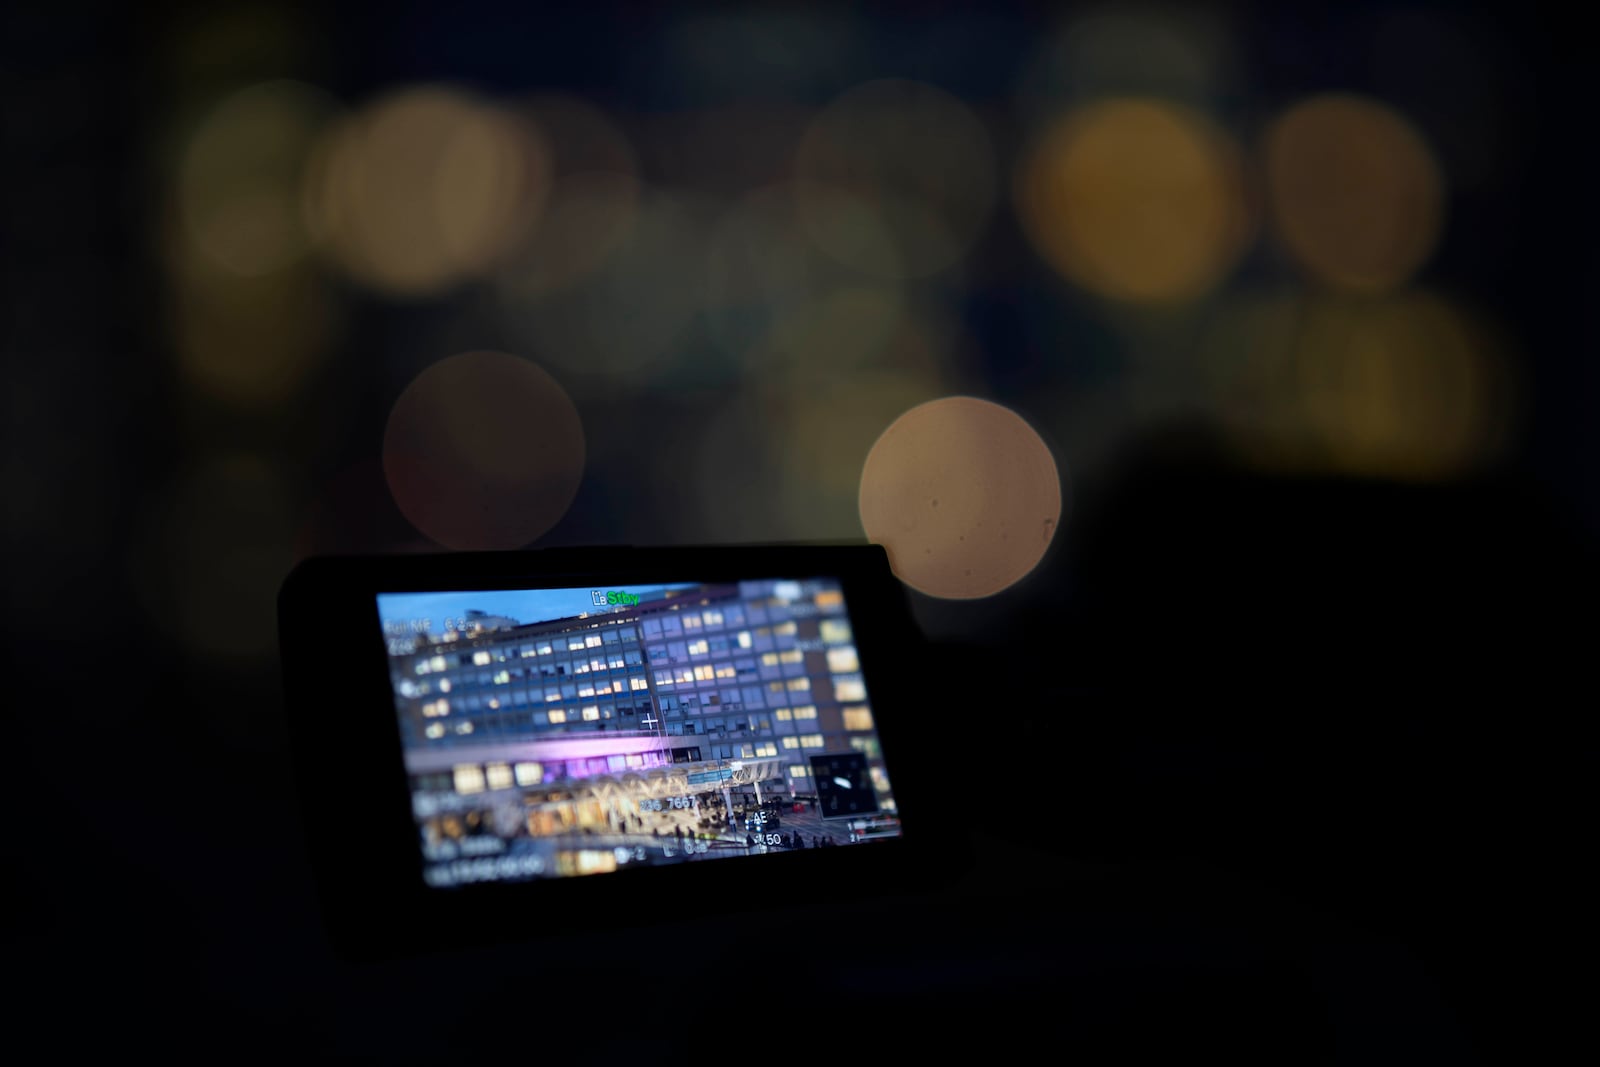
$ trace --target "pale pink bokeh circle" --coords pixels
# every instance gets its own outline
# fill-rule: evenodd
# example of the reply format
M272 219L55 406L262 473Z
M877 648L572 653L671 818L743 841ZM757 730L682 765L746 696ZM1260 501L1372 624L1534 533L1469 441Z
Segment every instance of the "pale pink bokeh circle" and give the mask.
M585 463L585 438L579 413L564 388L535 363L503 352L478 351L454 355L428 367L407 386L390 412L383 443L384 476L398 508L419 531L442 546L456 550L494 550L520 548L544 535L567 513L581 481Z
M896 576L919 592L949 600L989 597L1017 583L1036 568L1055 536L1062 514L1062 484L1056 461L1048 445L1022 417L1003 405L970 396L951 396L920 404L898 417L879 437L864 463L858 500L862 525L869 540L885 547Z

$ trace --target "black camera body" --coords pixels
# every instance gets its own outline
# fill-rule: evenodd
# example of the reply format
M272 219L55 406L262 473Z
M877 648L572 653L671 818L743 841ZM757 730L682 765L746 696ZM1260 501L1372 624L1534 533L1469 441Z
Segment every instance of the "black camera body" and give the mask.
M282 666L302 819L330 938L347 958L368 959L753 911L838 919L869 897L930 891L967 865L962 836L939 824L931 772L936 741L917 730L926 648L882 547L862 544L569 549L309 559L289 574L278 597Z

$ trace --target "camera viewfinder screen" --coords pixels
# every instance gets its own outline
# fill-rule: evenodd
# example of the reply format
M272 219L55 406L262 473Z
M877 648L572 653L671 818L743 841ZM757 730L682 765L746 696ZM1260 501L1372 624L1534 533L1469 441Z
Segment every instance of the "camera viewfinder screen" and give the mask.
M834 578L378 595L378 601L425 879L433 887L591 875L669 864L752 857L791 850L864 846L900 836L900 824L841 586Z

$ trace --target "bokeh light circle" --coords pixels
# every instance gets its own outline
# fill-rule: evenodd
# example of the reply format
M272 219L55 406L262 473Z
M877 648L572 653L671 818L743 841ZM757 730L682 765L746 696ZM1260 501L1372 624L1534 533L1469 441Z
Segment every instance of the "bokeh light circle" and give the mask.
M1308 427L1333 469L1344 473L1412 481L1445 480L1473 472L1501 448L1510 413L1510 381L1486 334L1451 303L1431 293L1409 292L1389 300L1322 304L1309 316L1297 344L1296 371Z
M179 168L177 193L186 234L211 265L236 275L255 276L281 268L303 256L311 244L300 206L305 167L322 127L337 113L337 104L322 90L288 79L252 85L224 99L211 110L187 144Z
M869 540L885 547L897 577L926 595L947 599L976 599L1005 591L1035 569L1052 542L1061 519L1063 494L1060 474L1050 448L1026 420L1003 405L970 396L950 396L920 404L898 417L873 444L862 470L859 493L860 520Z
M523 295L557 290L581 280L596 271L628 236L633 224L641 188L635 149L616 121L589 101L568 95L539 95L514 104L514 112L536 127L549 154L552 181L542 214L497 273L497 279L506 293Z
M1498 328L1433 291L1408 290L1381 296L1283 291L1237 296L1203 336L1195 354L1212 380L1205 392L1235 454L1253 466L1296 473L1330 474L1408 482L1445 481L1481 472L1510 446L1520 418L1520 384Z
M585 437L579 413L564 388L537 364L503 352L479 351L454 355L427 368L409 384L390 411L383 442L383 470L394 500L407 519L422 533L447 548L463 550L520 548L542 536L566 514L581 482L585 465Z
M243 408L266 409L278 405L298 389L329 354L343 330L343 316L322 275L307 262L267 274L244 276L209 270L207 262L179 254L169 266L175 284L171 295L170 320L173 347L186 378L205 392Z
M996 182L993 146L983 123L966 103L940 88L913 80L889 78L863 83L838 96L810 124L797 151L795 166L797 202L811 238L826 252L871 276L894 278L922 277L948 268L970 251L992 216ZM866 229L873 221L883 230L881 236Z
M1059 108L1063 101L1081 101L1109 95L1136 95L1191 102L1214 101L1234 90L1239 66L1235 51L1237 35L1218 12L1196 5L1153 7L1116 5L1099 5L1071 15L1036 51L1018 79L1019 107L1029 119Z
M506 328L541 359L577 374L619 377L662 374L704 304L705 228L697 205L666 193L648 191L640 198L625 237L600 266L577 283L551 290L509 281L500 288Z
M1038 137L1020 168L1015 194L1019 215L1027 235L1044 258L1067 279L1105 298L1144 304L1179 302L1199 297L1216 287L1237 262L1251 231L1240 158L1234 142L1205 115L1184 105L1154 99L1118 98L1103 100L1069 113Z
M499 263L531 229L543 207L549 184L549 157L537 128L508 112L449 86L418 86L383 97L331 128L318 153L306 185L305 207L312 230L332 260L358 282L393 297L408 298L432 296Z
M1280 242L1306 271L1322 282L1357 290L1376 291L1393 289L1409 280L1435 248L1443 222L1444 179L1428 145L1409 121L1382 102L1345 94L1328 94L1297 103L1271 125L1263 139L1266 188L1274 231Z

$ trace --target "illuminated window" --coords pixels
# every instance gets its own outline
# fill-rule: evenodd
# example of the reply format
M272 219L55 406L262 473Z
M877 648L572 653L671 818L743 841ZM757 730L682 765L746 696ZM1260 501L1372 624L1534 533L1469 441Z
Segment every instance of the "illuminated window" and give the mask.
M792 621L788 621L775 626L772 629L774 636L794 636L797 632L797 624Z
M723 663L716 666L715 671L715 677L720 678L734 678L736 674L735 670L731 663Z
M761 663L765 666L778 666L779 658L776 652L763 654L760 658Z
M418 675L423 675L429 673L432 669L429 660L418 660L414 665L414 672Z
M674 677L677 682L684 683L688 683L694 681L695 677L695 670L686 666L675 669Z
M432 671L442 671L447 669L447 663L445 659L442 655L436 655L429 661Z
M843 725L846 730L873 730L873 720L869 709L863 705L843 708Z
M440 693L447 693L451 691L452 685L451 681L447 678L439 680L438 686Z
M674 685L674 679L670 670L655 672L655 679L657 687L670 687Z
M613 692L613 683L608 678L599 682L596 686L596 695L605 695Z
M697 630L702 628L702 619L698 615L687 614L682 617L682 625L685 630Z
M793 649L782 652L779 656L780 662L787 664L798 664L803 662L804 656L803 652L797 649Z
M581 713L582 720L586 722L598 721L600 717L599 713L599 709L597 705L587 705L582 708Z
M595 695L595 687L592 681L585 680L578 685L577 692L577 696L582 697L591 697Z
M817 717L817 708L813 705L805 705L793 707L793 715L796 720L815 720Z
M536 762L522 762L515 765L515 777L517 784L524 786L531 786L539 784L543 777L542 765Z
M488 665L491 661L491 654L486 650L480 650L473 655L472 660L473 664L478 665Z
M830 671L837 673L847 673L859 671L859 663L856 650L851 646L828 649L827 660Z
M625 661L622 653L613 653L607 659L608 668L615 669L625 668Z
M550 709L548 715L550 724L564 724L567 720L567 714L565 709Z
M602 636L596 633L592 633L585 636L584 641L585 647L599 647L602 643Z
M724 624L724 617L722 612L717 609L708 609L701 614L705 625L709 627L720 626Z
M864 683L860 675L842 675L833 677L835 698L841 702L850 701L860 701L866 698Z
M509 765L504 763L495 763L485 766L485 778L488 788L496 790L510 788L513 783L512 771Z
M589 673L591 666L590 662L586 660L576 660L571 662L572 673L576 674Z
M553 702L561 699L561 694L558 688L554 687L549 687L544 690L544 698L546 702Z
M740 648L748 649L752 647L751 635L749 631L740 631L736 636L737 643Z
M845 644L851 642L852 636L849 624L843 619L825 619L820 622L820 635L823 642L828 645Z
M754 757L773 757L777 755L777 747L775 743L769 740L760 742L754 746Z
M810 772L809 768L803 765L791 765L788 769L788 777L792 779L798 779L810 777Z
M463 764L453 767L453 778L455 791L459 794L474 794L484 790L484 778L481 768L475 765Z
M508 670L502 669L494 674L492 680L494 684L508 684L510 680L510 674Z
M837 590L826 590L816 594L815 601L817 608L827 610L842 607L843 603L842 593Z
M633 691L648 690L648 683L647 679L637 676L630 677L630 686Z
M687 649L690 656L702 656L709 653L709 645L706 639L702 638L688 643Z
M715 672L713 666L706 664L693 667L694 676L696 680L712 680L715 676Z
M783 722L788 722L793 720L793 714L790 708L779 708L774 710L773 714L776 721Z
M498 697L492 697L487 700L486 705L489 709L494 710L499 709L501 705Z
M550 641L539 641L536 646L536 651L541 655L545 655L552 654L553 648Z
M856 736L849 739L850 747L854 750L862 753L870 758L878 758L880 754L879 744L875 736Z
M824 739L822 734L808 734L799 736L802 748L809 749L818 749L824 747Z
M458 723L456 729L457 734L464 735L474 733L474 724L469 721Z
M798 737L792 736L785 736L779 739L784 749L796 749L800 747L800 742Z
M791 678L785 683L789 691L809 691L811 683L809 677L803 677Z
M445 728L443 724L439 723L432 723L425 728L425 735L431 739L436 739L442 737L445 732Z
M573 636L568 639L568 651L581 651L586 647L582 636Z

